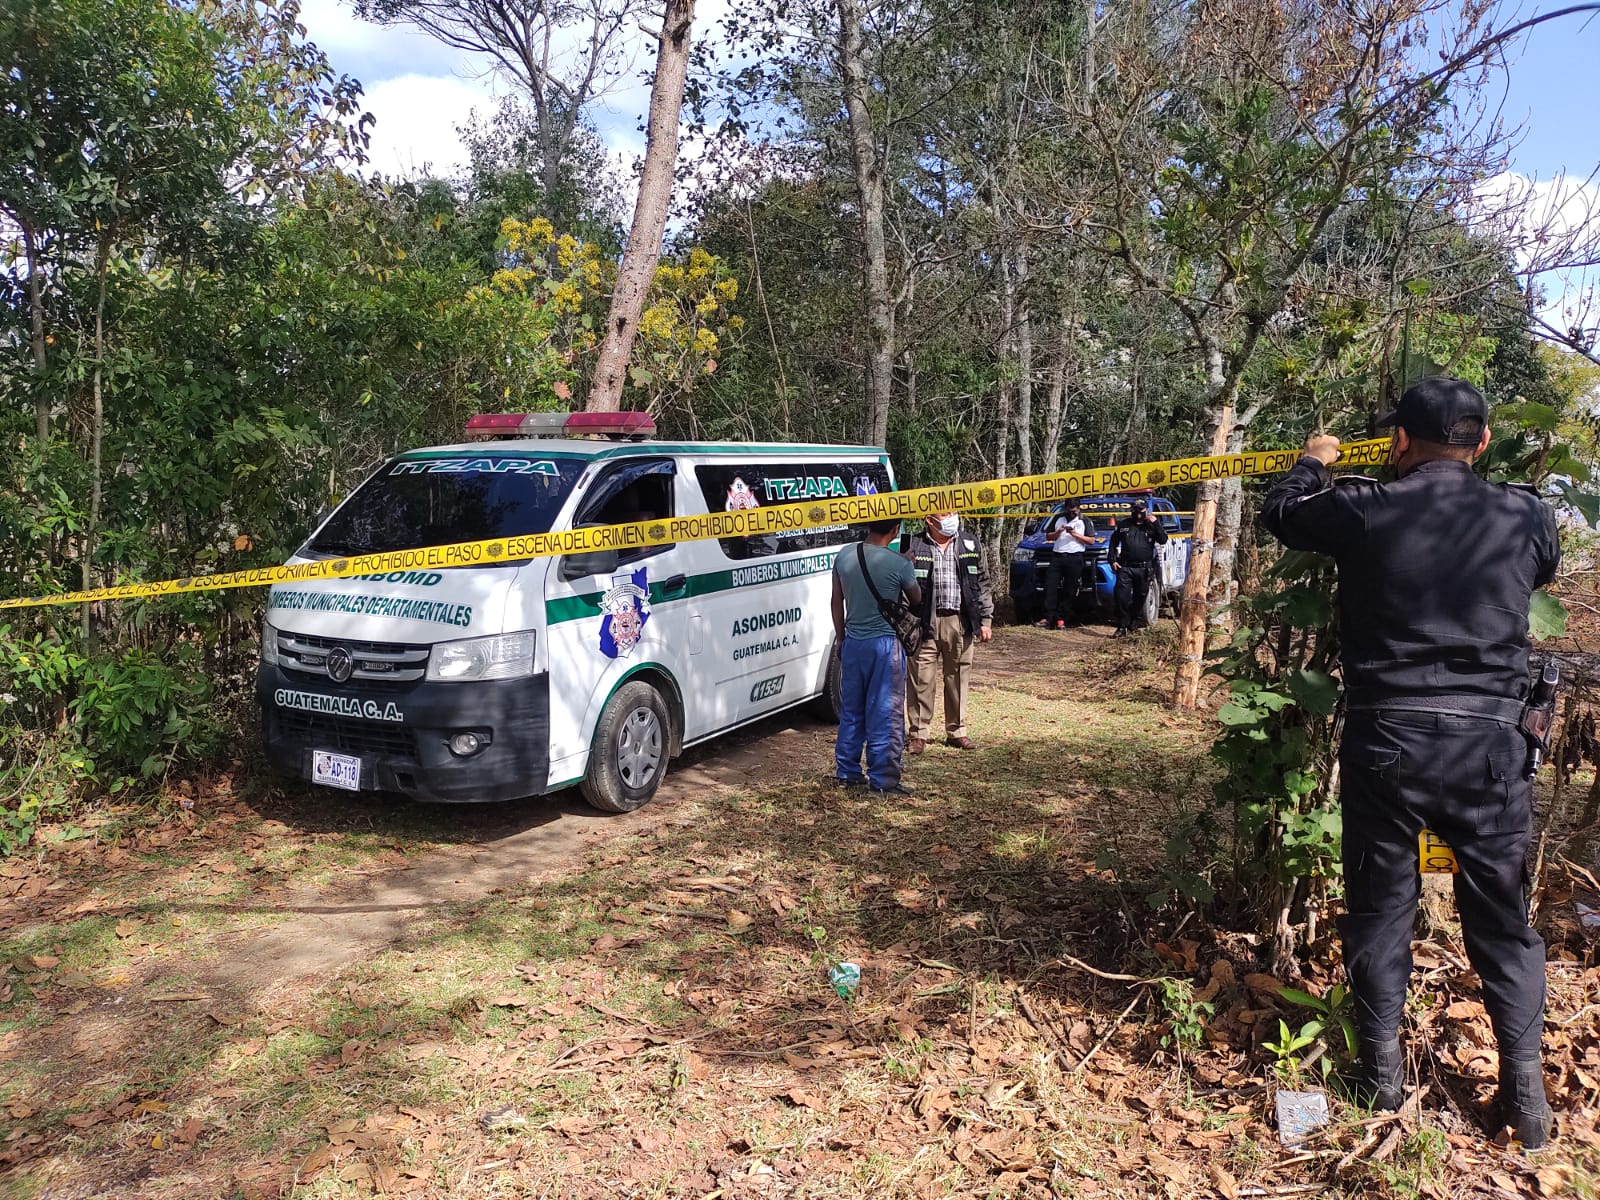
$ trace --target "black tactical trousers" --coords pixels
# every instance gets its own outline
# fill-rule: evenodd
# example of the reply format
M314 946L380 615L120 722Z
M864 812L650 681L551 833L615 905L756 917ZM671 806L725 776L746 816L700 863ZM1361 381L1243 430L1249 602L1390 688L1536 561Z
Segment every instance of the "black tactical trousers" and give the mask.
M1117 612L1117 627L1123 629L1140 628L1146 626L1145 609L1154 568L1153 564L1119 564L1116 574L1115 596Z
M1047 570L1044 617L1048 620L1071 620L1075 602L1084 577L1084 567L1088 565L1089 557L1088 553L1053 553Z
M1531 782L1526 778L1527 744L1518 728L1485 719L1393 710L1351 712L1340 752L1346 914L1338 920L1362 1033L1375 1039L1398 1030L1412 964L1411 939L1419 894L1418 835L1426 826L1452 847L1460 867L1453 886L1468 956L1481 979L1483 998L1503 1056L1527 1059L1539 1054L1545 996L1545 946L1527 921L1525 859L1531 836Z

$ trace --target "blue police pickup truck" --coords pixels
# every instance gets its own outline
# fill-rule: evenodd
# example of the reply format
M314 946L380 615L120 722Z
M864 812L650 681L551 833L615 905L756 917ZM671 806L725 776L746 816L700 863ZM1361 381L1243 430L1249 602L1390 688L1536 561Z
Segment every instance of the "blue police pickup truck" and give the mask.
M1192 517L1178 513L1171 501L1142 491L1086 498L1081 503L1081 514L1093 523L1096 546L1088 551L1093 560L1092 587L1084 586L1072 607L1075 611L1109 619L1114 615L1115 574L1107 561L1107 546L1116 522L1128 516L1133 499L1145 499L1152 515L1168 530L1169 542L1157 547L1158 572L1148 594L1146 619L1152 623L1170 598L1174 603L1186 580ZM1046 575L1053 540L1049 533L1062 506L1058 504L1050 514L1033 521L1013 553L1010 566L1010 589L1017 621L1033 621L1043 614Z

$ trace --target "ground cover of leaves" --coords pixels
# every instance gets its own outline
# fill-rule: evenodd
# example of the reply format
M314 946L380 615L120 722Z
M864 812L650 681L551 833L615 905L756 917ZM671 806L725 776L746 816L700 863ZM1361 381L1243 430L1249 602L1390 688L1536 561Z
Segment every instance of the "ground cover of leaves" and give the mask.
M21 1197L592 1197L1251 1196L1595 1196L1600 1159L1600 966L1579 903L1599 904L1581 854L1550 864L1540 906L1552 943L1549 1080L1562 1122L1559 1147L1531 1160L1480 1126L1496 1063L1476 987L1448 918L1434 912L1419 945L1409 1041L1421 1097L1399 1116L1371 1118L1331 1091L1334 1124L1298 1148L1280 1146L1271 1112L1284 1080L1323 1087L1317 1049L1277 1069L1264 1044L1309 1015L1283 999L1242 935L1150 911L1098 865L1109 846L1132 871L1155 859L1178 811L1206 802L1208 724L1161 708L1166 676L1160 644L1006 629L980 661L974 689L976 753L935 746L909 766L917 796L889 803L827 785L831 731L801 721L743 744L749 785L694 788L624 819L597 822L559 865L515 873L522 817L354 801L339 821L326 816L327 796L276 798L231 779L194 780L154 811L108 813L52 835L42 853L0 869L0 1194ZM496 886L426 904L405 927L308 975L276 975L251 959L272 932L313 938L322 907L344 922L381 919L345 901L363 878L400 879L448 853L496 860ZM828 967L856 962L863 981L850 1002L829 988ZM1335 960L1310 962L1304 986L1318 993L1338 978ZM590 820L568 803L557 822Z

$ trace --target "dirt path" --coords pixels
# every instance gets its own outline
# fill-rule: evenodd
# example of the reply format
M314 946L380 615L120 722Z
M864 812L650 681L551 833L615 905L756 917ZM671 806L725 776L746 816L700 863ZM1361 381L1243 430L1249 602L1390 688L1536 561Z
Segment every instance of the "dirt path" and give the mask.
M230 953L210 961L201 977L210 985L233 992L267 992L310 975L324 976L367 954L403 944L444 905L468 904L501 890L557 877L594 844L689 820L694 800L830 771L833 730L800 710L779 715L689 752L674 763L655 801L632 814L601 815L584 803L574 789L552 797L483 808L430 812L432 820L460 820L470 838L419 855L403 863L317 889L296 890L273 904L276 910L294 915L271 929L242 936L220 933L231 941ZM1038 668L1033 648L1003 635L982 650L973 683L976 691L995 687ZM1071 629L1051 639L1074 658L1091 653L1109 637L1109 630Z
M556 877L577 861L585 847L674 822L695 797L745 789L758 782L817 772L832 731L802 715L782 715L690 753L675 763L654 802L631 814L598 814L573 791L485 810L462 812L459 819L483 839L447 845L363 877L290 894L274 907L292 915L287 921L239 940L228 955L207 966L206 980L231 991L267 991L310 975L327 975L365 955L404 943L443 906L470 903L505 889Z

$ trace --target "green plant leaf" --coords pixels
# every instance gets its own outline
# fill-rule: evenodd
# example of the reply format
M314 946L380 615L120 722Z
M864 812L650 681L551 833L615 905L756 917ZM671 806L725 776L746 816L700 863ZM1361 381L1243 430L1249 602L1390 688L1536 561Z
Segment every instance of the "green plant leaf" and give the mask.
M1221 706L1217 713L1217 717L1223 724L1231 726L1244 726L1256 724L1260 719L1259 714L1234 702L1230 702Z
M1600 528L1600 494L1582 491L1564 482L1558 481L1558 485L1566 502L1579 511L1591 526Z
M1282 985L1277 992L1280 997L1292 1003L1321 1011L1324 1007L1323 1002L1319 999L1302 990Z
M1290 672L1285 681L1296 702L1309 713L1319 716L1331 715L1336 705L1339 689L1338 681L1325 672L1309 669Z
M1558 600L1541 588L1533 593L1530 604L1529 625L1531 635L1539 641L1561 636L1566 632L1568 612Z

